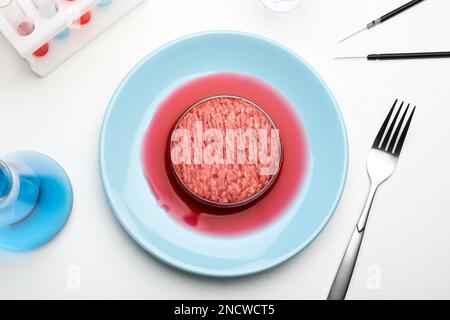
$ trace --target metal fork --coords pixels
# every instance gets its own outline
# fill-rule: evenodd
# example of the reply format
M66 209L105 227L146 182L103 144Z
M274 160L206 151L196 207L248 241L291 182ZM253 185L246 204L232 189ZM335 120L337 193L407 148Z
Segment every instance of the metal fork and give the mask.
M379 186L393 174L413 117L415 112L416 107L414 107L405 124L405 121L410 107L410 103L402 114L404 102L403 101L398 109L394 114L398 100L396 100L379 131L371 149L367 161L367 170L371 183L370 189L366 203L346 250L328 296L328 300L343 300L347 292L363 238L366 225L373 201L374 197Z

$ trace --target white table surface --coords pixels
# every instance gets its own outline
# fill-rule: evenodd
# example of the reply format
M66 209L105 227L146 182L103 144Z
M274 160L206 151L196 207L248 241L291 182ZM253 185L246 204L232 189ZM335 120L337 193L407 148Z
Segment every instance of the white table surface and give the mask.
M326 297L344 250L361 210L369 184L365 169L365 161L369 147L392 102L397 97L417 104L418 110L395 175L380 190L372 211L365 238L348 295L349 299L450 298L450 59L394 62L334 61L335 55L396 51L450 50L450 0L427 1L386 23L341 45L336 45L337 39L406 1L402 0L304 0L299 10L287 15L275 15L263 8L257 0L149 0L44 79L37 78L2 37L0 41L0 154L23 149L40 151L53 157L63 165L72 179L75 201L71 218L64 230L54 241L36 251L18 254L0 251L0 298L81 298L266 299L322 299ZM237 279L213 279L190 275L173 269L157 261L135 244L117 222L103 192L98 171L98 141L100 128L107 103L120 81L133 65L151 51L169 41L190 33L216 29L229 29L251 32L271 38L294 50L312 64L332 89L343 112L349 134L350 162L347 184L338 209L320 236L294 259L273 270L258 275Z

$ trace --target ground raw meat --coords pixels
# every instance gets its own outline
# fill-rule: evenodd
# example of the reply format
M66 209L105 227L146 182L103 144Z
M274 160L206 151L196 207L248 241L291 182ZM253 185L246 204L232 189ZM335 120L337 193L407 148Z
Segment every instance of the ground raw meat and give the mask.
M248 129L255 129L255 133L260 129L267 129L268 134L266 155L270 156L273 147L270 135L274 125L268 116L259 108L243 99L228 97L217 97L206 101L192 108L182 116L175 129L182 129L190 133L190 142L195 146L194 137L200 122L204 133L209 129L217 129L223 138L223 146L222 155L218 154L213 150L212 155L217 157L215 163L205 163L204 159L199 163L195 155L194 147L191 148L190 163L176 163L171 156L172 165L174 172L183 188L194 196L211 203L226 206L242 203L261 195L262 191L273 181L278 173L281 159L281 146L277 143L275 150L277 156L269 165L266 161L262 165L260 159L251 158L249 154L250 145L249 138L245 140L245 150L240 148L241 156L245 153L245 162L238 161L238 144L237 139L233 140L235 148L231 155L234 162L230 163L228 156L226 136L230 129L241 129L244 133ZM276 172L270 175L260 173L263 166L269 167L273 162L277 160ZM206 134L197 146L201 145L203 150L215 140L208 139ZM172 134L171 151L181 140L174 139ZM257 147L261 139L256 135ZM223 159L222 163L218 163L217 159Z

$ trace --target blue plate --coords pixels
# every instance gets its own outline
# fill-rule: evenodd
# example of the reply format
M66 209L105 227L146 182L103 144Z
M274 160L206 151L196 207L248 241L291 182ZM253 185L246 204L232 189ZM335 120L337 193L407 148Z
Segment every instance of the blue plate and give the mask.
M100 145L100 172L105 190L115 214L128 233L146 250L163 261L180 269L203 275L224 277L245 275L269 269L289 259L306 247L322 230L335 210L344 186L347 169L348 151L345 127L338 107L330 91L313 69L291 51L269 40L253 35L234 32L210 32L188 36L166 45L149 55L128 74L113 96L103 124ZM143 174L141 159L142 138L159 103L176 88L193 78L218 72L235 72L249 75L259 78L275 87L295 105L301 115L309 141L310 161L308 178L300 194L284 215L268 226L248 234L236 236L216 236L200 233L178 222L159 207L157 201L150 192Z

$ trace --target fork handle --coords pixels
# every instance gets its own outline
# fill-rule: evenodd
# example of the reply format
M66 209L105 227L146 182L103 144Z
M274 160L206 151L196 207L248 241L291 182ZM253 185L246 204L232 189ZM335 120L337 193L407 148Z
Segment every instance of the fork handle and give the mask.
M350 283L363 238L367 221L377 188L378 186L372 185L364 208L359 219L358 223L355 228L349 243L348 244L337 273L334 280L327 299L330 300L344 300Z
M330 300L344 300L350 283L362 241L364 234L364 230L360 232L356 226L355 229L348 245L345 253L340 265L327 299Z

